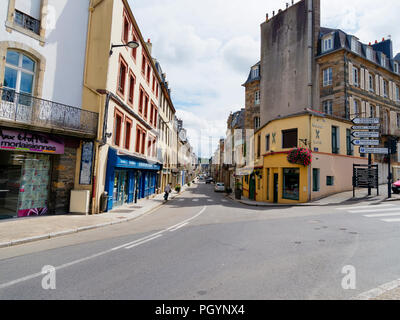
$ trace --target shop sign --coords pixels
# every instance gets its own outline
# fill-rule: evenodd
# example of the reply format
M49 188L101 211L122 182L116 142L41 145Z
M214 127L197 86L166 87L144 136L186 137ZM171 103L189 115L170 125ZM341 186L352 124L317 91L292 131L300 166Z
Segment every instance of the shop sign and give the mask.
M0 128L0 150L18 151L33 152L37 153L54 154L64 154L64 141L60 138L51 137L45 134L26 131L8 130L9 129Z

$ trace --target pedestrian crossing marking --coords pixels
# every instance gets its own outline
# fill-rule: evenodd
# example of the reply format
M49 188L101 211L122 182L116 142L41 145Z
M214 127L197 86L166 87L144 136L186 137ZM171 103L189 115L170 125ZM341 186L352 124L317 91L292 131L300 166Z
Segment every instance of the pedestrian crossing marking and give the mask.
M372 218L377 217L385 217L396 216L400 216L400 212L396 213L384 213L378 214L364 215L364 217Z
M382 219L382 221L387 222L400 222L400 219Z
M367 206L362 206L352 207L348 207L342 208L344 207L338 208L335 209L337 210L351 210L366 209L370 209L374 207L375 206L369 205ZM391 207L395 206L392 204L384 204L382 205L376 206L376 208L380 208Z
M349 210L350 213L367 213L384 212L390 212L395 211L400 212L400 208L386 208L382 209L376 208L377 209L363 210Z
M335 208L338 210L347 210L348 214L349 213L357 214L355 213L363 214L363 217L368 218L378 218L380 221L388 223L395 222L400 222L400 218L396 218L396 217L400 216L400 207L393 204L383 204L381 205L375 205L353 207L341 208ZM395 218L389 218L394 216Z

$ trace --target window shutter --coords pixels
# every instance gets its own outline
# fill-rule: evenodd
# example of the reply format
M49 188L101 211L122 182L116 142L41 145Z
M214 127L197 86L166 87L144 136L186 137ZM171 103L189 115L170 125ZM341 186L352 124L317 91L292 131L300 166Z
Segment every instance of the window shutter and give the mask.
M365 71L365 90L368 91L370 90L369 76L369 72L366 68Z
M361 117L366 117L366 102L364 101L362 101L361 106Z
M394 134L397 128L397 113L393 111L390 111L390 132L388 133L393 134Z
M391 81L389 81L389 99L392 100L393 100L393 82Z
M348 64L349 70L348 69L349 73L349 84L352 85L353 85L353 65L350 61Z
M350 102L350 117L354 116L356 112L355 111L354 98L352 96L349 98Z
M376 91L375 89L376 95L379 95L380 91L379 75L375 75L375 79L376 85L375 83Z
M380 116L380 108L378 104L376 107L376 117L379 118Z
M368 102L364 103L366 104L365 109L366 107L366 116L367 118L371 117L370 103Z
M384 94L384 81L382 76L380 76L380 96L382 96L383 98Z
M365 88L365 80L364 73L365 69L361 68L360 71L360 87L363 91Z

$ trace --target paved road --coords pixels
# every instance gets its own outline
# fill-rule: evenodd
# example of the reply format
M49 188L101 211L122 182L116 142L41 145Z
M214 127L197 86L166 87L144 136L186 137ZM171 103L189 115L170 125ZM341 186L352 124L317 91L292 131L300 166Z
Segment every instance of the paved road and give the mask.
M395 204L384 204L376 206L318 207L298 207L275 209L248 207L228 199L222 194L214 193L211 185L200 184L190 189L180 197L151 213L131 222L54 239L8 248L0 249L0 299L220 299L348 299L383 284L400 278L400 206ZM42 289L42 268L47 265L55 267L56 290L46 290ZM342 289L343 268L350 265L355 268L356 290L346 290Z

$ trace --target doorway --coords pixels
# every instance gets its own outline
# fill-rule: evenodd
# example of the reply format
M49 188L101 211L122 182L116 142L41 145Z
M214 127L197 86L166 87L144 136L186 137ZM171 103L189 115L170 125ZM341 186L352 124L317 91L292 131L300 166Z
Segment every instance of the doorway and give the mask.
M273 201L274 203L278 203L278 199L279 185L279 174L274 174L274 188Z
M116 172L115 170L114 186L113 195L113 207L115 207L123 205L123 204L128 202L129 193L129 189L128 182L129 181L127 171L121 171L117 170Z

